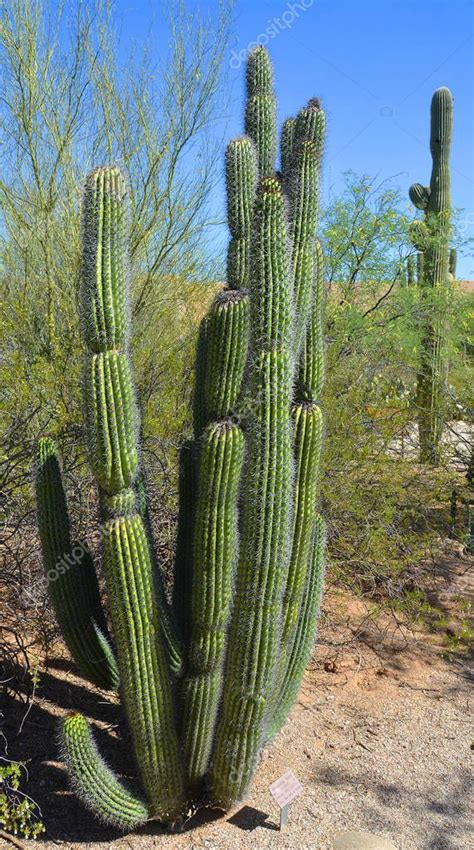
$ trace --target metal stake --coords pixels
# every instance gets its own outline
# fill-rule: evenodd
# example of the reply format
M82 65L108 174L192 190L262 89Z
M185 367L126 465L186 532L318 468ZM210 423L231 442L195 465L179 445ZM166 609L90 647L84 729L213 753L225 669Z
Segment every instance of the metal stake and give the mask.
M289 807L288 803L280 809L280 830L282 830L288 823Z

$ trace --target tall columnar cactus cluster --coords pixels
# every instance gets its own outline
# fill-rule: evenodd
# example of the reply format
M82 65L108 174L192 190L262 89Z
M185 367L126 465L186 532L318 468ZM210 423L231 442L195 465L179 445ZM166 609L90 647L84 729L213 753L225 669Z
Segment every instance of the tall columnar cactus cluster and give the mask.
M450 152L453 120L453 98L448 88L439 88L433 95L431 106L431 120L430 149L433 163L430 183L427 187L415 182L410 188L409 193L412 203L425 213L424 221L415 221L412 226L412 240L418 252L418 281L421 285L420 291L424 302L421 352L417 394L418 421L421 463L438 463L443 428L445 385L447 376L443 345L445 321L437 299L445 293L455 269L455 251L450 254L449 243L451 228Z
M117 167L98 168L88 176L85 189L81 297L85 348L84 391L89 457L99 490L105 573L113 640L109 636L91 556L81 545L79 561L50 583L52 602L70 650L84 675L103 688L119 687L133 742L139 780L136 790L128 788L102 760L85 719L74 712L62 720L61 735L63 752L76 793L99 819L127 830L153 817L167 823L178 821L192 805L206 804L228 809L246 794L263 745L281 728L297 693L313 644L323 585L325 526L317 507L323 422L320 401L324 378L322 315L324 297L322 249L317 239L320 170L325 130L325 114L315 98L284 125L281 140L281 172L275 172L277 137L272 67L265 49L257 48L248 58L245 135L230 142L225 156L229 231L227 286L217 295L201 326L196 358L193 434L180 451L180 510L172 603L168 603L154 550L139 451L139 420L129 354L129 206L127 182ZM73 553L65 496L54 444L46 437L39 444L37 471L38 508L45 567L50 569Z

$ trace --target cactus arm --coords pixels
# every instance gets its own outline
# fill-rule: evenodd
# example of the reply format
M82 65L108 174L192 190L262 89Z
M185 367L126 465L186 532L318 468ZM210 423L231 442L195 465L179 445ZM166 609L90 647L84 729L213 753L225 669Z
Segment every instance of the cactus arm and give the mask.
M406 264L406 282L408 286L412 286L415 281L415 274L414 261L411 255L407 257Z
M235 564L238 552L237 539L237 499L243 455L244 440L241 428L229 419L209 425L203 436L200 453L200 477L196 508L194 566L192 601L192 624L188 660L188 673L182 689L183 717L183 743L189 783L194 786L203 778L208 766L222 685L226 633L230 613Z
M195 439L199 439L205 426L207 421L207 417L204 393L207 365L207 336L209 320L207 313L200 322L198 338L196 349L194 372L193 413L193 431Z
M298 354L302 345L314 295L315 260L314 243L316 237L319 217L320 175L325 129L325 114L318 99L314 98L298 114L295 126L292 160L287 181L290 209L290 229L292 248L292 263L294 271L294 290L296 319L295 330L295 349Z
M192 582L192 593L182 587L190 621L188 662L189 670L182 689L184 749L189 781L194 787L203 777L208 765L221 690L226 628L230 610L230 597L237 551L237 501L243 453L243 436L239 426L232 422L240 398L248 345L249 315L249 298L245 292L229 289L217 295L205 320L205 331L202 335L197 364L196 390L199 394L199 425L209 423L201 436L195 434L199 465L197 493L192 533L194 539L192 558L188 557L192 567L192 578L188 569L188 582Z
M311 98L305 107L300 110L297 117L295 131L295 146L305 140L311 141L315 145L318 167L320 167L323 153L326 127L326 117L319 98Z
M128 255L122 249L130 227L128 206L121 202L126 192L126 185L118 168L99 168L88 175L83 201L82 235L83 255L82 262L81 309L84 340L90 352L99 352L124 348L127 342L129 319L127 304Z
M147 536L141 517L136 514L108 521L103 527L104 547L104 563L109 593L112 622L117 645L117 652L122 684L123 699L134 742L137 761L152 816L173 822L182 812L182 786L168 666L160 630L160 612L155 598L153 568Z
M426 210L429 203L430 195L430 187L425 187L418 183L410 185L409 191L409 195L410 199L416 208L422 210Z
M253 203L255 195L257 179L257 155L255 147L251 139L246 136L232 140L227 146L225 167L227 200L227 212L228 222L231 238L228 248L227 261L227 284L230 289L246 289L248 285L250 233Z
M129 323L126 308L129 282L128 253L129 225L127 185L118 167L97 169L87 178L84 201L84 255L81 286L84 317L84 340L88 348L84 395L87 411L89 450L93 471L106 496L118 509L113 518L103 523L104 565L126 713L130 725L137 762L152 816L172 822L183 810L183 791L168 661L162 634L162 622L149 538L136 505L136 494L123 500L124 492L134 488L138 472L138 420L128 348ZM120 514L120 503L126 506L126 513Z
M166 649L171 671L176 678L180 678L184 673L184 647L175 613L167 598L163 577L156 555L154 536L149 511L144 472L140 471L135 484L136 500L138 511L143 521L146 532L153 561L153 569L161 623L161 631Z
M313 304L304 344L301 354L295 391L296 397L293 412L295 423L294 438L295 493L291 538L292 542L287 581L283 600L281 650L272 703L269 712L270 723L281 702L283 685L291 674L291 653L305 601L303 595L310 563L310 556L314 532L314 516L318 499L318 484L323 432L323 415L319 404L324 380L323 316L324 285L323 280L323 257L320 242L314 244L316 269Z
M303 675L311 656L314 645L316 629L319 614L324 582L324 564L326 537L324 520L318 515L314 522L312 546L310 561L305 583L298 623L292 644L288 654L288 665L279 696L279 701L271 717L268 732L268 739L273 738L283 724L299 691Z
M222 707L212 759L210 783L212 803L226 808L241 798L249 784L263 740L266 709L271 695L278 654L280 606L287 566L289 533L291 482L291 432L289 416L292 382L292 285L287 252L287 230L284 199L278 178L272 177L262 180L257 196L251 250L251 333L249 375L250 397L256 401L249 411L246 430L247 454L242 493L241 543L229 637L229 645Z
M196 445L194 439L185 440L180 448L178 461L179 467L179 500L178 521L172 602L174 614L186 647L189 640L191 609L191 597L193 566L193 544L194 522L197 482Z
M315 260L315 269L313 302L299 361L296 381L295 400L302 402L319 401L323 387L325 373L323 335L324 289L324 261L321 243L317 239L314 244Z
M225 289L217 294L207 314L201 323L197 349L194 400L194 440L184 443L180 457L180 501L173 601L183 636L188 642L191 616L190 607L193 566L195 493L198 488L198 466L200 441L204 428L211 422L235 416L241 393L248 346L249 322L249 297L243 290Z
M268 53L263 47L257 47L249 54L246 70L246 96L245 119L245 132L256 145L259 178L274 174L277 146L276 105L276 100L273 88L273 72Z
M206 354L206 367L202 391L205 420L206 424L210 422L235 415L240 397L247 356L249 327L249 299L247 294L241 291L225 290L216 296L208 315Z
M295 502L292 525L292 546L282 614L282 659L286 656L288 644L294 633L298 622L313 534L314 514L317 498L319 471L322 440L323 422L320 406L312 401L294 405L293 416L294 420L295 472Z
M284 121L281 132L280 143L280 169L283 180L283 184L286 188L289 181L293 158L296 123L296 118L290 117Z
M449 161L452 136L453 110L453 98L449 89L444 86L435 91L431 104L431 117L430 150L433 162L430 183L430 189L428 210L432 213L451 213L451 182Z
M91 556L83 543L71 541L67 505L55 443L49 438L44 437L39 439L36 469L36 495L38 514L38 522L48 593L67 646L82 674L94 684L105 689L116 689L118 685L118 669L108 637L105 617L102 608L96 574Z
M66 764L70 781L77 796L90 811L103 823L125 831L129 831L146 822L149 816L145 802L127 788L110 769L101 756L85 718L77 713L70 713L61 722L59 732L61 755Z

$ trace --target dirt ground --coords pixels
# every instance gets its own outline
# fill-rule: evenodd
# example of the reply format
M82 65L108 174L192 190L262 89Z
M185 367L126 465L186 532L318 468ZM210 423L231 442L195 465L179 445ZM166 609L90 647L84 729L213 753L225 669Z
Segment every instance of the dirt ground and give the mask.
M445 660L442 636L410 631L392 616L372 618L368 606L334 590L328 594L319 644L289 720L272 746L265 750L249 797L240 808L224 817L212 812L200 812L180 834L163 834L157 825L150 825L134 835L121 836L97 825L68 790L64 769L56 759L55 730L57 717L68 709L79 709L88 716L96 731L100 749L113 765L127 774L130 743L116 738L119 708L108 696L86 685L73 671L71 663L58 652L43 673L35 702L24 722L21 734L10 743L10 758L31 758L29 792L42 808L47 833L34 844L40 850L55 847L82 850L162 848L166 850L228 850L235 848L290 848L294 850L330 850L334 836L345 829L366 830L390 839L399 850L467 850L474 847L474 837L470 830L470 760L472 756L472 699L467 658L460 656ZM437 580L438 602L451 617L453 599L472 596L472 558L442 563ZM288 828L278 831L278 811L267 787L290 767L305 787L298 800L291 805ZM12 703L6 725L13 727L18 706ZM11 845L0 838L1 850L11 850Z

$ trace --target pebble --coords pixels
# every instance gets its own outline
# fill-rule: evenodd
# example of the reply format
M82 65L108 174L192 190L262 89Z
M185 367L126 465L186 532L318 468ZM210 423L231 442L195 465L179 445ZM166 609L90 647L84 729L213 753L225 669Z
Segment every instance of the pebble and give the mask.
M334 838L333 850L397 850L396 846L387 840L367 832L361 832L351 831L349 832L340 833Z

